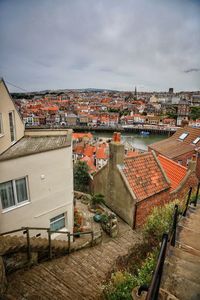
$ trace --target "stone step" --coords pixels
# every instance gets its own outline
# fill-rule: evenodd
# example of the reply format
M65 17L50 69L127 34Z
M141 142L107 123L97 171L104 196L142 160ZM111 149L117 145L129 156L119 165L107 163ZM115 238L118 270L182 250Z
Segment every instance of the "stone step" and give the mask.
M200 258L196 258L195 256L189 253L183 251L179 249L173 248L168 258L165 263L162 281L162 288L166 290L173 295L182 300L190 300L188 299L199 300L200 298Z

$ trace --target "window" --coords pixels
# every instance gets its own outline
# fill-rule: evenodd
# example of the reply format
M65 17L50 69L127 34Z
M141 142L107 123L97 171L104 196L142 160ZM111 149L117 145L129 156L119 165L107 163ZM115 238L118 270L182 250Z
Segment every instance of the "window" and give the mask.
M200 141L200 137L198 137L191 143L196 144Z
M3 126L2 113L0 113L0 137L3 133Z
M14 142L15 140L15 128L14 115L14 111L10 112L9 113L9 120L10 130L11 142Z
M0 183L0 197L2 208L5 209L16 206L20 205L20 204L25 202L28 201L27 183L27 179L25 178L21 178L19 179L13 180L2 183Z
M52 231L56 231L61 229L65 227L65 214L63 213L55 217L50 219L50 228Z
M184 140L188 135L188 133L182 133L179 137L180 140Z

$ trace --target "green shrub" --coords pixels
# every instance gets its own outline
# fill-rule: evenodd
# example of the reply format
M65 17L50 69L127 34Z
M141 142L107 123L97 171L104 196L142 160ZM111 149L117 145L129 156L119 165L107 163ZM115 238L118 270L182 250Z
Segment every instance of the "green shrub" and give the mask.
M182 210L182 208L179 200L176 200L172 202L165 205L161 207L157 207L153 208L151 215L149 215L145 224L143 228L143 235L144 237L152 247L158 246L158 245L162 238L163 233L168 233L172 226L173 220L173 213L175 204L179 204L179 210L183 211Z
M110 300L132 300L131 292L134 287L137 286L137 281L135 277L129 273L127 272L122 272L118 271L118 272L112 274L110 282L105 286L104 293L105 299Z
M91 201L92 206L95 207L99 205L100 204L104 204L105 203L104 196L105 195L100 194L96 194L92 196Z

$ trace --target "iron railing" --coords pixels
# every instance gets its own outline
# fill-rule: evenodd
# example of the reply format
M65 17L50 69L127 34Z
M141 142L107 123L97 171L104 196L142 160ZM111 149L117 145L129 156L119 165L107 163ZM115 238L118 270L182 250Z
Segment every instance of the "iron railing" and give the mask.
M158 298L160 286L162 275L165 259L168 248L170 245L174 247L175 247L176 241L176 236L177 226L180 219L179 218L179 214L184 217L185 217L187 212L190 201L192 191L192 187L189 190L187 199L185 207L182 213L179 213L179 208L177 204L176 204L174 208L173 215L172 226L168 233L164 233L162 239L162 241L158 258L155 270L153 274L151 282L149 286L145 285L140 286L138 290L138 296L140 296L143 291L146 291L147 293L145 300L157 300ZM200 187L200 183L199 182L197 189L196 196L195 195L195 200L193 203L196 207Z

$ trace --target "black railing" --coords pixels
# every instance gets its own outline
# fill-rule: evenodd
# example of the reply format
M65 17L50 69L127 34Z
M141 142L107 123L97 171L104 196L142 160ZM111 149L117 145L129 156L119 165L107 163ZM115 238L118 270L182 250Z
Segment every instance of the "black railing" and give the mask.
M157 300L158 298L163 269L166 255L168 247L171 245L171 246L175 247L176 241L176 236L177 226L180 219L179 220L179 208L177 204L176 204L174 208L173 215L172 226L168 234L166 233L163 234L161 246L156 266L155 270L153 274L151 282L149 286L145 285L140 286L138 290L138 296L140 296L143 291L147 291L147 294L145 300ZM180 213L181 216L185 217L190 203L190 199L192 191L192 188L190 188L188 194L186 204L184 209L182 213ZM200 186L200 182L198 185L194 203L195 207L197 202Z

